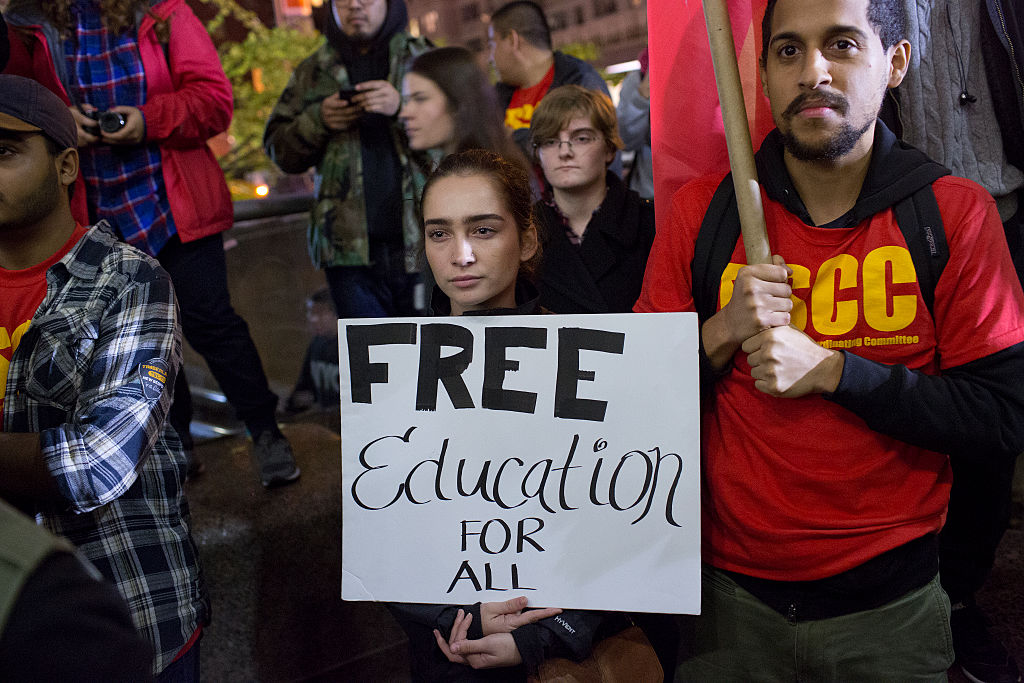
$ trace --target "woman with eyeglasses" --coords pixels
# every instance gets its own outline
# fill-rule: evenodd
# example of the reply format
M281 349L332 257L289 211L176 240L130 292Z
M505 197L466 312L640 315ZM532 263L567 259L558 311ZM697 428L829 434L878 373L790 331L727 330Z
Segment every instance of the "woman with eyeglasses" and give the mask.
M610 313L631 311L640 291L647 259L655 233L653 204L627 188L617 175L607 170L621 146L614 106L605 95L573 84L552 89L539 104L530 123L535 162L541 167L545 180L544 197L534 206L544 251L539 280L540 304L555 313Z

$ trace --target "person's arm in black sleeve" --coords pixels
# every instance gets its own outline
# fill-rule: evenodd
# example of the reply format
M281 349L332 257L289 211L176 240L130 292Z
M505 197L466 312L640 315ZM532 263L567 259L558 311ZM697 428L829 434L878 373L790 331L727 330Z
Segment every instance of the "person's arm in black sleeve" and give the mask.
M535 674L545 658L545 652L556 640L553 632L543 627L539 622L521 627L512 632L512 636L525 668L528 673Z
M450 636L453 623L460 609L467 613L472 614L473 618L469 628L468 637L472 639L478 639L483 637L480 614L480 602L471 605L463 606L453 605L406 603L388 603L388 608L403 627L408 623L439 630L446 639Z
M824 396L861 417L871 429L916 446L948 454L971 453L990 453L1002 457L1014 457L1024 450L1024 342L985 357L947 370L940 376L929 375L900 365L886 365L846 352L842 376L836 391Z
M523 626L511 632L525 667L529 673L535 673L546 658L565 657L580 662L592 653L595 635L606 616L604 612L587 610L563 610L561 614L538 621L534 624Z
M58 552L43 561L24 585L0 635L0 671L4 680L75 681L87 682L152 681L153 652L149 642L139 635L134 627L123 599L110 584L92 577L78 558L70 553Z

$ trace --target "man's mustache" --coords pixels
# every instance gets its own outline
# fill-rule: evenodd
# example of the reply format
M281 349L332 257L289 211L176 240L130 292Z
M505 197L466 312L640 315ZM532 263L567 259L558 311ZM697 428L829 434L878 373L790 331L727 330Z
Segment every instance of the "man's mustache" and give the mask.
M845 97L837 94L825 92L818 92L816 93L803 93L797 96L787 107L783 113L784 117L789 118L794 116L804 109L810 107L826 106L835 110L841 114L846 114L848 110L849 104Z

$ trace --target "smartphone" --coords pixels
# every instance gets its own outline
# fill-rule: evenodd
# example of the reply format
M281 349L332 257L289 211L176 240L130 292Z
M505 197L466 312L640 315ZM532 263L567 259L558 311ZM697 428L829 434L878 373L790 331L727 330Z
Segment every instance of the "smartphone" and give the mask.
M338 95L340 99L347 101L351 103L352 98L361 92L357 90L353 89L345 89L343 88L338 90Z

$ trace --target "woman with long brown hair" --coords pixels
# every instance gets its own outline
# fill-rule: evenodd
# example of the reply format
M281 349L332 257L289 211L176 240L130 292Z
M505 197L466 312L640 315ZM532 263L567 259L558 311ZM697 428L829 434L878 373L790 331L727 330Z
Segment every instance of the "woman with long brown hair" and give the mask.
M442 155L473 149L489 150L526 168L526 161L512 141L503 123L502 113L498 107L494 88L472 54L462 47L443 47L421 54L412 60L403 82L403 105L398 114L407 134L410 148L417 151L433 150Z

